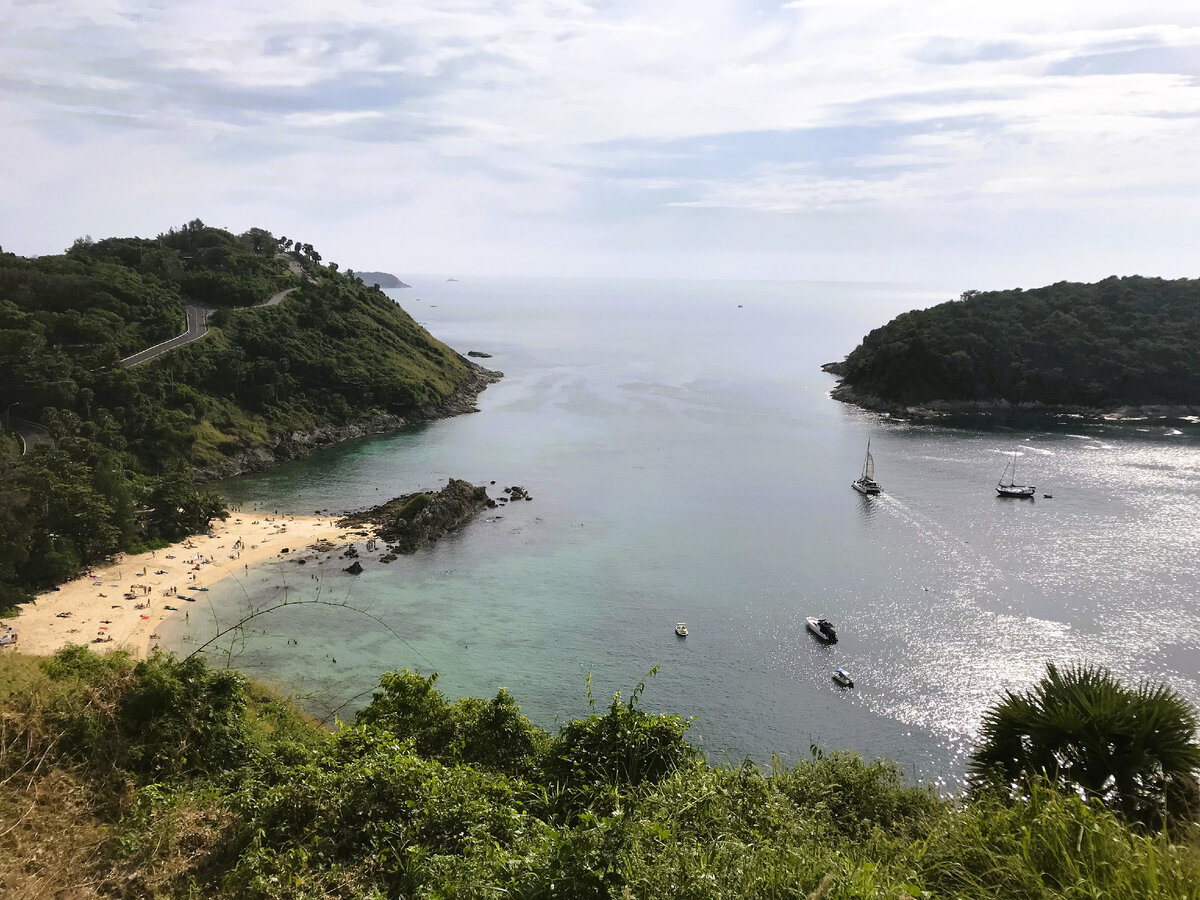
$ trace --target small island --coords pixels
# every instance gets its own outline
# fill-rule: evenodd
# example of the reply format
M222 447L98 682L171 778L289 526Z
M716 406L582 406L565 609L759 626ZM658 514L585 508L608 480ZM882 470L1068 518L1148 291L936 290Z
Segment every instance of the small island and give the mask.
M1062 282L1036 289L964 293L959 300L903 314L869 333L844 361L826 364L822 369L841 377L831 396L870 409L895 413L1000 412L1019 409L1102 413L1112 415L1150 414L1170 417L1195 415L1200 406L1200 279L1170 279L1115 276L1093 284Z
M381 288L396 289L404 289L412 287L405 283L393 274L382 272L367 272L359 271L354 274L362 280L365 285L373 285Z

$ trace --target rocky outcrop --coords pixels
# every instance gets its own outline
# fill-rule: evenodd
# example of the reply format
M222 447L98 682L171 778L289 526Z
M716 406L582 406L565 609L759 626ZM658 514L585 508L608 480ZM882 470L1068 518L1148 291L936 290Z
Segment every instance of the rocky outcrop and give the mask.
M269 445L235 451L218 464L198 469L195 477L199 483L267 469L280 462L305 457L317 449L346 440L372 434L383 434L421 422L477 412L476 401L480 393L489 385L503 378L503 373L487 369L460 356L469 369L469 377L445 400L419 408L405 416L384 414L371 417L358 422L340 425L328 425L307 431L297 431L279 436Z
M491 358L492 354L482 351L472 350L467 353L467 357L478 358Z
M380 506L347 516L338 523L344 528L372 524L379 538L387 542L391 553L410 554L467 524L479 511L493 505L484 487L478 487L459 479L451 479L445 487L436 492L419 492L400 496Z
M846 361L839 362L835 361L824 364L820 367L822 371L841 377L845 376L847 370Z
M954 416L971 416L1001 418L1020 416L1072 416L1111 420L1151 418L1166 419L1184 419L1200 415L1200 407L1162 405L1126 406L1110 409L1073 405L1050 405L1035 401L1015 403L1002 399L966 401L933 399L919 404L908 405L884 399L840 381L830 392L830 398L872 411L895 417L918 419Z

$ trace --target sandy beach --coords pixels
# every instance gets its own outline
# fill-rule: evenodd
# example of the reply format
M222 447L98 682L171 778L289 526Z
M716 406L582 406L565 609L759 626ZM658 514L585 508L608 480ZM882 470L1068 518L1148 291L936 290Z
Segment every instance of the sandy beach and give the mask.
M157 628L168 619L183 621L205 595L202 590L229 576L279 556L284 547L292 554L322 540L341 545L354 539L337 525L338 516L290 516L233 509L228 519L214 522L209 535L195 536L166 548L137 555L117 555L110 563L92 568L89 574L38 595L34 603L23 605L18 616L0 621L0 635L10 627L20 636L16 643L1 650L46 656L70 644L84 644L99 652L122 650L142 659L159 643Z

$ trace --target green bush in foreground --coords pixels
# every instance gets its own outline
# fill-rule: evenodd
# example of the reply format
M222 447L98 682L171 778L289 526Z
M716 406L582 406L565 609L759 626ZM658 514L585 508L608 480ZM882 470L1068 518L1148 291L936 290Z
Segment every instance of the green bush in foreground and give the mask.
M0 879L20 896L50 895L85 878L98 896L285 898L432 897L699 898L1200 898L1200 849L1190 833L1154 834L1132 829L1102 806L1034 777L1020 800L983 791L966 800L941 798L924 788L904 784L898 765L848 754L823 755L770 775L752 765L711 768L684 741L686 721L641 710L640 691L548 736L527 721L509 695L447 703L428 678L409 672L389 673L356 722L329 735L233 674L161 655L139 664L75 649L50 660L44 683L19 689L0 713L0 814L31 809L27 795L81 798L68 816L52 817L48 803L34 804L19 830L0 833ZM79 851L76 860L50 866L38 854L49 844ZM172 740L188 745L188 765L165 765L161 751ZM104 749L125 742L122 754Z
M1128 821L1154 827L1166 821L1181 821L1200 810L1196 778L1200 765L1199 719L1194 709L1177 693L1161 684L1143 684L1135 688L1126 687L1102 667L1078 666L1063 670L1050 663L1045 676L1032 690L1022 693L1007 692L1002 701L984 715L980 746L972 757L971 768L977 784L1019 791L1029 778L1045 778L1064 789L1078 791L1119 811Z

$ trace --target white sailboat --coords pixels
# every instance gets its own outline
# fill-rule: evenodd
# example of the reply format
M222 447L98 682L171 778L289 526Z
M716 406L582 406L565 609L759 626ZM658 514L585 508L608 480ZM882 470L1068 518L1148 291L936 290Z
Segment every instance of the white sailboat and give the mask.
M1017 455L1014 451L997 485L996 489L1000 497L1023 498L1033 498L1036 490L1035 486L1019 485L1015 483L1015 464Z
M875 495L881 493L881 487L874 480L874 461L870 449L870 440L869 438L862 474L859 479L852 482L852 487L857 491L865 495Z

